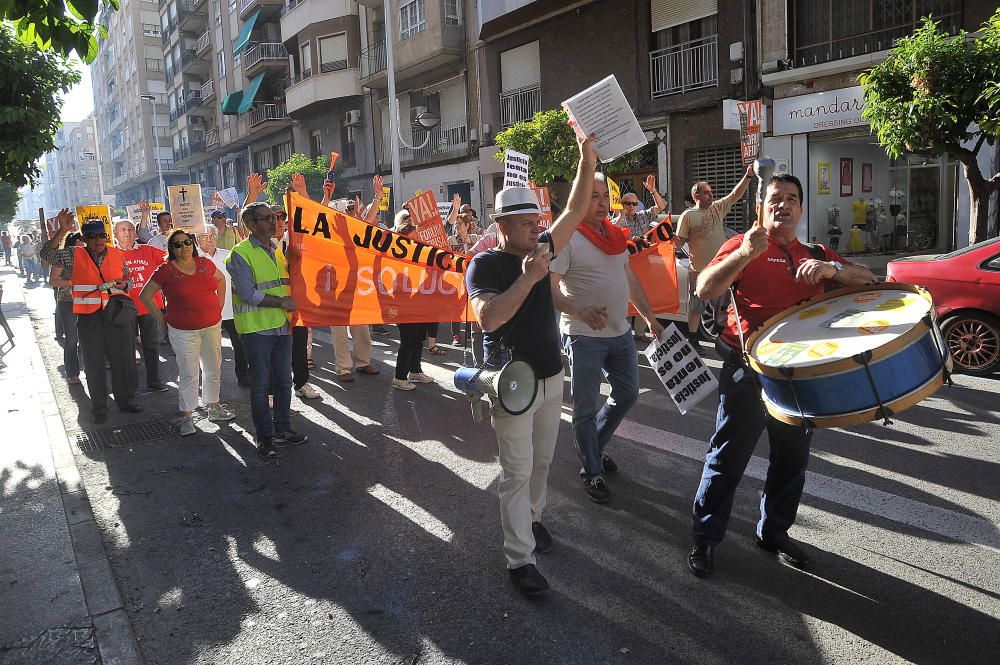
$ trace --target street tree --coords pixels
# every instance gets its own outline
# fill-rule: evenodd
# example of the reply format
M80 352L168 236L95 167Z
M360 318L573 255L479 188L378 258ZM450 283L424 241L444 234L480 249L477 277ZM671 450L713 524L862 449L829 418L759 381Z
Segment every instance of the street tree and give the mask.
M1000 13L999 9L983 26L981 35L974 39L962 30L956 37L939 28L939 23L929 18L910 36L899 39L885 61L859 76L866 103L863 117L870 122L872 130L890 157L897 158L906 151L933 156L947 154L962 164L970 195L970 244L987 238L989 197L1000 188L1000 174L983 174L976 157L984 145L994 146L1000 136Z
M319 156L314 160L301 153L295 153L287 160L274 168L267 171L266 177L268 185L265 190L270 204L283 203L285 191L295 173L301 173L305 179L309 195L318 200L323 196L323 183L328 175L329 156L323 155ZM344 166L339 160L334 169L335 197L340 198L347 197L347 182L342 176Z
M17 209L20 199L20 193L18 188L6 182L0 181L0 227L5 228L10 224L16 214Z
M36 183L40 173L37 161L42 155L55 149L54 136L60 124L61 96L80 80L80 75L70 67L65 57L52 51L44 52L20 42L11 27L0 23L0 179L17 187Z
M496 135L496 145L506 150L512 150L529 155L529 179L540 184L572 180L575 176L579 155L573 128L569 124L569 118L566 110L539 111L528 121L517 123ZM638 154L632 153L611 162L605 166L605 171L612 174L634 168L638 161Z
M119 9L120 0L0 0L0 19L10 22L14 27L18 37L23 43L42 51L53 51L68 58L74 51L86 64L92 62L97 55L99 38L107 38L108 34L105 26L100 23L99 18L102 12Z

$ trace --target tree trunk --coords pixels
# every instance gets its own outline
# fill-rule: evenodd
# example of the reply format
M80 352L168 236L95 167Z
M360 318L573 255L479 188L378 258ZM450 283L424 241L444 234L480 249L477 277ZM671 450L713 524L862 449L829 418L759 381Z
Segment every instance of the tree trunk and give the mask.
M992 183L985 180L982 175L974 154L960 160L963 165L970 196L969 213L969 245L986 240L988 233L988 225L989 199L996 187Z

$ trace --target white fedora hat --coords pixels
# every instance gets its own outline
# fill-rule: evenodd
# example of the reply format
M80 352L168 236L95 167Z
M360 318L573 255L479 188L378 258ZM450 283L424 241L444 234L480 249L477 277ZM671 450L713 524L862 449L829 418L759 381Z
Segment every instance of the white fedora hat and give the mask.
M517 214L542 214L536 195L530 187L507 187L496 194L494 210L492 214L493 218Z

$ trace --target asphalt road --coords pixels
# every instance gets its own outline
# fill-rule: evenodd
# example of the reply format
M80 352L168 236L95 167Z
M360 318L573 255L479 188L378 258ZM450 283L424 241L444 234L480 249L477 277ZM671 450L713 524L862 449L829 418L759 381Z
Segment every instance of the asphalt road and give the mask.
M456 349L424 366L440 383L404 393L389 388L396 343L394 335L374 337L380 375L341 385L334 377L329 339L318 335L313 382L323 401L293 402L293 427L310 435L310 444L287 450L277 462L261 463L251 445L248 393L237 387L225 349L223 398L240 416L226 428L201 421L202 433L80 455L76 459L146 663L510 663L995 663L1000 661L1000 380L963 377L885 427L873 424L817 433L806 492L793 534L815 555L809 573L790 568L755 547L752 538L768 448L764 440L738 493L728 538L717 551L715 576L705 581L692 577L685 564L690 541L690 507L715 409L707 400L682 417L669 402L651 371L643 369L641 398L610 447L622 470L608 481L614 498L606 507L589 503L579 481L566 408L549 484L549 503L544 519L556 544L538 563L554 589L543 599L528 602L512 590L504 566L498 507L496 441L488 424L473 425L465 399L450 387L450 376L463 357ZM67 431L93 430L83 390L69 391L60 373L61 349L53 342L51 290L37 288L27 298ZM147 412L126 418L112 407L112 425L172 418L176 412L176 391L139 396ZM702 355L717 369L716 356L705 345ZM168 354L165 376L176 370Z

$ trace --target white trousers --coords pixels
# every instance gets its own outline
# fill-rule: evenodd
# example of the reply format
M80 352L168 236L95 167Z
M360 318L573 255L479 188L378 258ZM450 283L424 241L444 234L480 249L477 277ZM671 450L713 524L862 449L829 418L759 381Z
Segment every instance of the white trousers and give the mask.
M513 417L496 403L492 410L492 423L498 439L501 476L499 488L501 519L504 536L504 551L508 568L515 568L536 562L533 552L535 543L531 528L532 521L540 521L547 497L547 476L554 452L560 423L563 394L564 372L560 371L558 375L539 381L535 401L526 413Z
M338 374L352 371L353 365L350 346L348 338L348 329L354 344L354 356L358 367L370 366L372 350L371 333L368 325L354 325L350 326L335 326L331 327L333 339L335 356L335 369Z
M195 330L179 330L168 325L169 338L176 357L179 372L178 387L180 412L193 412L199 405L198 391L199 370L202 378L201 393L206 404L214 404L219 402L221 385L221 322L207 328Z

